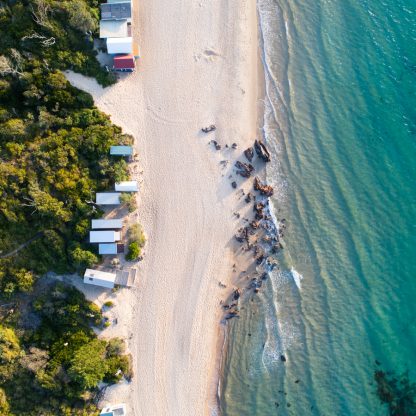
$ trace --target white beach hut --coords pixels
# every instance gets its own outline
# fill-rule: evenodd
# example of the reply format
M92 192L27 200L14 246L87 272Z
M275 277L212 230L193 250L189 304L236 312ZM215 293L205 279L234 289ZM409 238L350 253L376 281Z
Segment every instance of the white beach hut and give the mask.
M119 38L128 37L129 35L128 25L126 20L100 20L100 39L113 38Z
M120 182L115 184L115 190L119 192L137 192L138 190L138 185L137 181L123 181L125 182Z
M132 17L132 2L128 0L122 1L109 1L108 3L104 3L100 5L101 13L101 19L106 20L127 20L130 24Z
M84 276L84 283L89 284L95 285L108 288L114 288L116 278L116 274L101 271L92 269L86 269Z
M103 193L96 193L96 204L101 205L119 205L120 203L120 193L110 192L107 192Z
M127 416L126 408L126 404L115 404L117 405L108 406L101 410L100 416Z
M121 237L120 232L107 230L108 231L90 231L90 243L113 243L119 241Z
M94 229L121 229L123 226L123 220L121 219L93 219L92 221L91 228Z
M112 38L107 38L107 52L110 54L132 54L133 52L133 41L132 37L116 37Z

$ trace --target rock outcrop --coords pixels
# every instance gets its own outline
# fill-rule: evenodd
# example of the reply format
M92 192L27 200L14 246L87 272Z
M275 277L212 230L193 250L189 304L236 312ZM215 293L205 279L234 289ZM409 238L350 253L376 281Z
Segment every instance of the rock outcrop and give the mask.
M271 161L271 157L270 153L263 142L260 140L255 140L254 148L259 158L266 162L266 163Z

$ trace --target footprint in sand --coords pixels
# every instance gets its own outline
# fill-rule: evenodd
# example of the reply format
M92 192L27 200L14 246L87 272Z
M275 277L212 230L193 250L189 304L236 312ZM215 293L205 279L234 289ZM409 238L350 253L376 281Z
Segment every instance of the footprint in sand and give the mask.
M220 54L214 50L212 49L206 49L203 53L204 56L206 60L210 60L211 61L215 60L215 58L220 56Z

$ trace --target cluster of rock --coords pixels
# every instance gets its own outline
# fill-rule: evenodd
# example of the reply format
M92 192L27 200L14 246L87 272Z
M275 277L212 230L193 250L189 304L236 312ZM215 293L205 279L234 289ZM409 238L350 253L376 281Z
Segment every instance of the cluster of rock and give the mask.
M286 224L284 219L279 222L279 224L275 224L270 213L269 202L269 198L273 195L274 191L272 186L262 182L258 176L255 176L253 180L253 191L246 194L241 190L244 199L247 204L253 204L253 217L249 219L244 218L246 225L238 229L235 235L235 240L242 245L241 249L246 252L252 252L253 254L255 272L251 274L247 274L243 271L244 277L249 282L243 291L251 291L258 293L264 282L268 277L268 273L276 266L276 261L273 256L284 248L281 242ZM260 163L267 163L271 161L271 155L264 143L260 140L256 140L253 146L248 148L244 151L244 155L248 162L237 161L235 164L236 173L245 178L250 178L255 170L252 164L256 154ZM238 303L242 293L241 289L236 289L231 296L227 303L222 306L227 311L225 319L230 319L238 316ZM233 181L231 184L233 188L238 188L237 182Z

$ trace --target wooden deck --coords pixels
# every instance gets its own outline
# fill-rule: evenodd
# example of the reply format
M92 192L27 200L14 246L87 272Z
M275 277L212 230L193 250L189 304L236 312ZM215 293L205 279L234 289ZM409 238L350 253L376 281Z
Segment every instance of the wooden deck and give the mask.
M125 287L131 287L135 286L136 280L136 270L137 269L133 268L129 270L120 270L116 272L116 275L115 284L118 285Z

